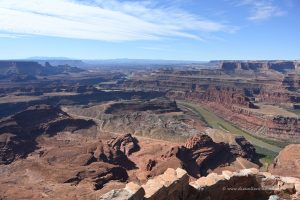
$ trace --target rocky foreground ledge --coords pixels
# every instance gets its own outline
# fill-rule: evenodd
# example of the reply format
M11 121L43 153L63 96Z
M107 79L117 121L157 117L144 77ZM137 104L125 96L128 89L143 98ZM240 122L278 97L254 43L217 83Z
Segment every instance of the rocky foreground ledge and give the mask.
M300 199L300 179L292 177L284 177L272 175L271 173L265 172L260 172L254 168L241 170L237 172L224 171L220 174L212 173L205 177L189 182L189 177L186 171L180 168L175 169L169 168L163 174L148 180L147 184L141 185L131 182L127 184L125 188L116 190L112 190L99 198L99 200L200 200L228 200L237 199L257 200L270 199L274 200L279 199L293 200Z

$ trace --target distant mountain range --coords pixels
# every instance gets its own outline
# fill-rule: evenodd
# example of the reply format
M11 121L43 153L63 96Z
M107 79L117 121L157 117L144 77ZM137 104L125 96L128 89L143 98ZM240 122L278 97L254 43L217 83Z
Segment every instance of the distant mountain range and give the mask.
M96 60L82 60L85 62L91 64L122 64L126 65L131 64L135 65L148 64L181 64L200 63L206 63L203 61L190 61L172 60L161 60L143 59L128 59L125 58L121 59L114 59Z
M42 63L48 62L53 65L64 64L68 64L77 67L91 66L100 65L127 65L125 66L132 65L160 65L181 64L197 64L208 63L204 61L192 61L170 60L166 60L144 59L129 59L125 58L113 59L75 59L63 57L30 57L23 60L27 60L36 61Z
M66 57L42 57L37 56L33 57L26 58L23 60L77 60L75 59L68 58Z

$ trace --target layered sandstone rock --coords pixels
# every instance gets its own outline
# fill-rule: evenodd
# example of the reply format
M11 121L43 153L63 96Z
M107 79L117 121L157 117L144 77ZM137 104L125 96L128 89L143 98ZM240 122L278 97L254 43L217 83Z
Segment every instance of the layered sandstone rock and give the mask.
M244 168L236 163L246 163L244 164L254 166L256 165L250 162L252 158L256 156L254 148L251 144L243 145L244 144L233 146L232 144L220 142L221 143L215 143L208 135L204 134L197 134L187 140L187 142L182 146L177 146L173 147L168 151L162 155L160 159L157 158L152 161L148 163L146 168L153 170L153 173L159 169L166 169L167 167L171 168L180 167L186 169L189 174L194 177L199 177L205 175L211 171L215 170L219 170L230 166L234 168L239 169ZM241 150L247 148L249 149L247 151ZM245 160L249 159L250 161Z
M294 126L291 121L298 120L296 115L293 120L289 119L293 113L286 114L290 109L297 108L300 102L299 83L300 78L299 73L299 61L220 61L220 69L212 69L186 70L172 69L174 70L165 69L142 73L142 76L134 76L115 87L122 88L130 88L136 90L159 91L167 91L166 96L173 100L184 100L198 103L230 121L250 133L260 136L272 137L276 139L280 139L289 140L290 137L299 141L300 135L298 123ZM270 116L268 113L264 114L264 109L260 109L260 105L271 105L282 108ZM285 119L286 124L278 124L277 115Z
M133 183L128 183L124 189L120 189L116 191L111 191L99 198L102 200L124 200L128 199L133 200L140 200L144 199L150 200L181 199L185 199L188 195L188 186L189 178L186 172L179 168L175 170L170 168L163 173L163 174L153 178L153 179L148 180L146 184L139 186ZM135 189L129 189L133 187Z
M300 144L290 144L283 149L275 159L273 162L273 164L269 167L269 171L273 174L284 176L291 176L300 178Z
M177 106L175 101L170 101L163 99L153 99L155 100L147 101L143 101L139 100L133 101L133 100L125 102L111 104L106 108L104 112L107 114L117 114L121 112L123 113L143 111L152 111L159 114L160 113L177 112L181 110L177 107Z
M103 188L104 184L105 184L113 180L125 181L129 178L125 169L121 167L107 164L105 163L100 162L96 162L82 168L75 169L73 173L69 175L68 179L63 182L65 183L69 183L73 185L77 185L81 183L82 182L88 182L93 184L95 186L91 189L98 190L102 188ZM63 177L59 177L60 179Z
M245 70L251 70L255 71L264 70L273 70L277 71L282 72L289 70L296 70L298 65L298 62L294 61L224 61L220 63L221 69L222 69L226 71Z
M31 152L37 149L37 145L36 138L41 135L44 134L51 136L59 132L67 131L70 132L74 132L82 129L86 129L95 128L95 124L92 120L74 119L64 112L58 108L45 105L31 107L26 110L15 115L0 121L0 164L7 164L18 158L22 158L27 156Z
M197 128L203 128L203 123L199 122L184 114L177 106L176 102L163 99L155 99L150 101L140 100L135 100L114 102L110 102L102 105L81 107L68 107L67 112L76 116L82 116L95 119L99 121L101 131L108 132L124 133L125 132L135 135L158 139L164 139L176 141L184 140L198 132Z
M204 132L211 137L214 142L219 143L225 143L229 144L232 153L237 156L240 156L247 159L251 161L255 161L256 157L256 152L254 146L249 142L242 136L236 136L227 132L221 130L209 128Z
M77 73L85 71L85 70L76 67L72 67L66 64L66 65L53 66L46 62L44 66L38 63L39 62L29 61L0 61L0 75L4 76L5 77L14 77L17 75L28 75L33 76L44 75L53 75L72 72L73 73Z
M183 170L179 168L177 169L167 169L162 175L152 178L140 188L137 184L130 183L135 186L137 192L129 195L127 187L116 192L112 191L102 196L100 199L106 200L133 199L135 195L139 196L139 199L160 200L168 199L177 200L194 200L198 199L213 200L230 200L235 199L264 200L269 198L281 198L290 200L294 200L300 198L300 187L299 189L300 180L296 178L274 176L268 173L260 172L256 169L245 169L237 172L225 171L220 174L212 173L205 177L202 177L189 183L187 173ZM141 196L142 193L141 189L145 191L145 196Z
M213 200L222 199L267 199L271 196L276 196L281 197L285 199L295 199L299 198L300 192L296 188L300 180L296 178L291 178L275 176L264 172L260 172L256 169L245 169L237 172L223 171L221 176L214 173L210 174L206 177L203 177L189 184L199 192L195 192L191 193L190 199L215 199Z
M256 106L251 102L249 97L246 96L244 91L240 89L232 87L227 87L229 88L223 87L209 87L204 93L201 97L201 100L209 102L214 102L222 104L230 108L233 105L238 105L252 108L256 108Z
M93 154L96 160L110 163L122 166L127 169L131 169L136 165L128 159L125 149L131 149L133 145L129 144L123 144L123 149L117 148L108 144L106 144L101 141L98 144L97 142L96 148Z
M40 148L30 153L25 159L18 159L7 165L0 165L1 176L0 187L0 197L4 199L40 199L44 198L55 199L94 199L99 197L98 193L102 193L110 188L117 188L124 185L124 182L129 179L128 172L133 169L135 164L129 160L125 153L118 148L118 145L110 145L110 142L116 140L116 138L132 138L129 134L108 140L99 140L91 135L84 135L77 133L64 132L53 136L44 135L38 136L37 143ZM123 149L131 149L131 143L127 140L117 140L120 141L126 141L129 143L122 143ZM43 192L50 184L51 190L47 191L47 195ZM137 141L134 137L132 140Z
M240 107L232 107L229 109L217 103L212 102L208 103L201 104L208 109L212 111L218 116L223 118L229 121L250 133L258 136L271 137L277 139L283 139L288 141L292 141L299 142L300 140L300 125L299 120L297 116L293 116L289 117L290 116L270 115L265 115L261 113L257 113L252 111L248 109L244 109Z
M121 167L102 162L95 162L91 164L82 166L76 165L71 166L65 163L60 165L50 165L43 160L18 160L9 165L9 168L1 167L0 198L10 200L19 199L67 199L95 199L98 191L100 191L107 185L114 182L119 183L125 182L128 178L128 175L125 169Z
M194 136L189 139L184 146L175 147L162 156L162 158L167 161L174 158L179 159L182 166L187 170L190 175L197 177L204 174L215 164L210 161L214 158L218 157L218 153L224 152L229 153L226 145L214 143L210 137L206 135L199 135Z
M108 145L115 149L121 150L124 154L128 156L134 152L139 150L140 147L139 147L137 139L131 136L133 135L130 134L124 134L126 135L121 135L114 138L109 141L108 140Z

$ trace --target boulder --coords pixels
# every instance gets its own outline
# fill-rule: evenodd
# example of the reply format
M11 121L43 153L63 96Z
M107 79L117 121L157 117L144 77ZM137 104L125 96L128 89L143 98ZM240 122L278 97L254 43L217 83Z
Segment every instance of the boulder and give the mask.
M284 148L274 160L272 166L271 164L268 170L268 171L275 175L288 176L296 177L300 178L300 144L290 144Z
M129 183L125 185L127 186L123 189L118 189L112 190L109 192L103 195L98 199L101 200L140 200L144 198L145 193L144 189L140 186L132 182Z

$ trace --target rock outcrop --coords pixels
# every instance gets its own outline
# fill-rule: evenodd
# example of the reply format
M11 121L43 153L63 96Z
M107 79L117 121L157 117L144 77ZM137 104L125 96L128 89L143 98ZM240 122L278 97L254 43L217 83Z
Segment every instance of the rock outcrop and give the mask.
M284 176L291 176L300 178L300 144L290 144L280 151L279 155L277 156L273 162L273 164L269 167L269 171L273 174Z
M224 61L220 63L221 67L222 70L226 71L245 70L261 71L266 70L273 70L277 71L282 72L289 70L296 70L299 62L295 61Z
M28 154L36 149L37 144L35 141L31 140L24 140L17 136L13 134L9 133L2 133L4 134L0 134L0 164L7 164L19 158L23 158Z
M145 192L143 188L139 185L132 182L129 183L125 185L127 186L123 189L112 190L99 198L99 200L126 200L124 199L133 200L141 200L144 198Z
M99 198L102 200L132 200L137 199L144 200L163 200L167 199L178 200L195 200L199 199L210 200L229 200L236 199L263 200L271 198L281 198L289 200L295 200L300 198L300 180L296 178L275 176L269 173L264 172L260 172L256 169L245 169L237 172L225 171L220 174L212 173L205 177L202 177L194 181L189 182L188 174L182 169L178 168L179 169L168 169L161 175L148 180L146 184L139 186L138 184L132 183L127 184L124 189L113 190Z
M204 134L197 134L187 140L187 142L182 146L176 146L172 148L168 151L162 155L160 159L153 159L158 162L153 166L153 161L147 164L146 168L153 169L154 173L158 169L164 169L168 167L172 168L179 167L183 168L187 170L188 174L194 177L199 177L207 174L211 171L216 170L223 167L234 165L235 161L238 159L246 158L245 161L251 163L251 167L256 165L250 162L252 158L256 156L254 148L251 144L243 145L239 146L240 149L223 142L215 143L208 135ZM242 150L244 148L248 148L246 151ZM250 161L246 161L247 158Z
M231 108L226 107L217 103L211 102L205 102L201 105L214 112L218 116L227 120L231 122L242 129L254 135L265 137L269 137L282 140L300 142L300 120L296 115L291 117L287 116L273 115L269 115L261 113L257 113L252 110L247 109L239 107L231 106Z
M128 159L127 155L130 155L127 153L131 151L129 150L132 149L132 144L124 143L123 144L123 149L119 148L121 147L111 145L111 141L108 141L108 144L106 144L101 141L99 141L96 146L96 148L93 154L96 160L106 162L117 165L119 165L127 169L131 169L135 167L135 164ZM114 139L111 140L115 140L115 137ZM128 152L126 150L127 148Z
M45 187L51 185L52 189L47 192L50 199L74 199L75 197L81 199L95 199L98 193L101 193L111 187L116 189L119 185L123 185L129 178L128 172L135 169L135 165L117 145L112 145L111 141L119 141L123 142L121 146L124 149L130 150L132 146L129 140L138 141L129 134L123 136L115 137L110 140L100 140L92 135L83 135L79 133L64 132L51 136L44 134L39 136L36 140L40 148L28 154L26 158L22 159L16 159L12 162L6 165L0 165L0 197L4 199L26 199L28 195L32 199L42 199L44 194ZM16 191L16 187L20 188ZM29 187L33 189L28 190ZM11 184L15 185L14 188Z
M180 111L175 101L169 101L165 99L156 99L152 100L146 101L137 100L133 101L133 100L125 102L111 104L105 109L104 113L107 114L117 114L121 112L124 114L125 113L135 112L144 111L151 111L155 113L161 113L176 112Z
M67 73L77 73L85 71L85 70L76 67L72 67L68 65L63 65L53 66L46 62L45 65L42 65L37 62L33 61L0 61L0 77L7 78L13 78L13 79L17 76L30 76L34 77L40 75L44 76L60 74ZM27 80L22 80L25 81Z
M202 127L203 123L199 122L184 114L177 106L176 102L163 99L154 99L150 101L146 100L133 100L127 101L111 102L102 105L81 107L68 107L68 113L76 115L98 119L100 126L100 130L105 132L128 133L135 135L158 139L164 139L176 141L181 141L197 133L198 131L191 123L195 123L198 127Z
M102 188L103 188L104 184L105 184L113 180L124 181L125 181L129 178L125 169L121 167L107 164L105 163L99 162L95 162L81 169L79 168L75 170L74 169L73 176L69 177L69 179L64 181L64 183L69 183L73 185L77 185L84 181L84 182L88 182L93 184L94 186L90 189L98 190Z
M207 135L202 135L198 134L188 139L184 146L179 149L176 155L183 163L184 169L186 169L188 172L196 177L206 175L208 171L220 165L222 166L226 163L230 163L234 159L229 149L229 145L224 143L216 143Z
M27 156L31 152L38 148L37 145L36 138L41 135L44 134L51 136L59 132L67 131L72 132L83 129L88 129L96 126L92 120L74 119L64 112L57 107L53 107L45 105L41 105L32 107L15 115L0 121L0 164L8 164L18 158L23 158Z
M133 135L129 134L124 134L126 135L121 135L116 137L112 139L107 142L109 146L113 148L113 149L120 150L126 155L128 156L134 152L138 151L140 147L139 147L137 139L131 136Z
M247 97L245 93L246 92L241 89L236 88L232 87L209 87L203 94L201 97L202 101L219 103L230 108L233 105L237 105L252 108L258 108L254 104L249 97Z
M214 142L219 143L225 143L229 144L231 152L233 155L240 156L247 159L251 161L255 161L257 158L255 147L242 136L236 136L227 132L221 130L209 128L205 130L206 134L211 137Z

